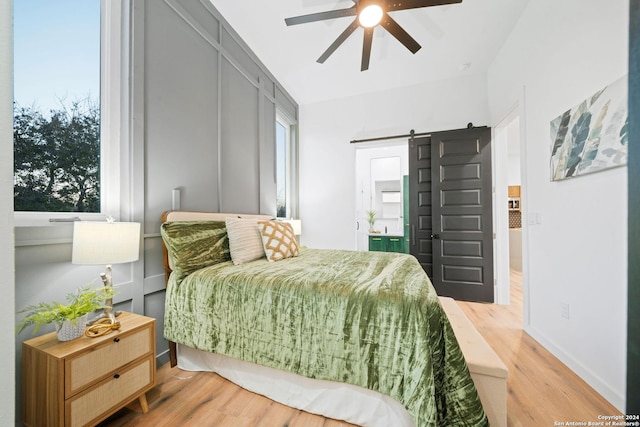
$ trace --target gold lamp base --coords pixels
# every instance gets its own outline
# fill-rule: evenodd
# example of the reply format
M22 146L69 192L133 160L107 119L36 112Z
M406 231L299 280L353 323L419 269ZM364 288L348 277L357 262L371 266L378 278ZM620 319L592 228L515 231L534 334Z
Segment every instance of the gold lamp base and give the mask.
M101 336L106 334L114 330L120 329L121 323L116 321L112 323L110 318L104 317L99 319L95 320L93 324L85 329L85 335L88 337L93 338Z
M105 300L105 304L104 313L112 323L116 323L115 315L113 313L113 302L111 296ZM110 288L112 287L112 266L107 264L105 272L100 274L100 276L103 282L105 287Z
M102 314L92 321L90 325L85 331L85 335L89 337L96 337L104 335L108 333L112 330L116 330L120 328L120 323L116 320L116 316L121 313L114 313L113 306L113 302L111 296L105 300L105 306ZM105 287L112 287L112 269L111 265L106 265L106 271L100 275Z

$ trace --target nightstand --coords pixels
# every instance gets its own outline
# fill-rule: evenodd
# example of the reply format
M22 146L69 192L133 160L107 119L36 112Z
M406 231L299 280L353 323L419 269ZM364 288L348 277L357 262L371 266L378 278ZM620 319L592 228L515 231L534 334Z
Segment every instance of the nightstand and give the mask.
M121 324L120 329L96 338L83 337L67 342L58 342L55 332L25 341L22 346L22 372L23 424L29 426L78 426L93 425L103 420L138 398L143 412L149 411L145 393L155 385L156 378L155 355L155 319L130 313L123 313L116 318Z

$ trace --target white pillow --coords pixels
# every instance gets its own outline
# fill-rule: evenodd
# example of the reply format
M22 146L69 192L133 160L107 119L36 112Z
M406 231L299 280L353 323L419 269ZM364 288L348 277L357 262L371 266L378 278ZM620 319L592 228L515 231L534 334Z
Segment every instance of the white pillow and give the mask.
M256 219L230 218L225 218L226 227L229 240L229 246L231 258L234 264L237 265L258 259L265 256L265 252L263 247L262 238Z

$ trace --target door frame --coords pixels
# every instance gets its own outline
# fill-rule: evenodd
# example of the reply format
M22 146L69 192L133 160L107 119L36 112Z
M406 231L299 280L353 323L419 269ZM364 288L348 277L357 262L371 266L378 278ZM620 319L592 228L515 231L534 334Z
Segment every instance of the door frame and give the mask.
M496 236L494 247L494 257L496 281L496 294L495 303L506 305L510 304L509 242L507 214L506 209L499 209L500 197L501 192L505 192L502 206L507 206L507 189L508 185L506 140L500 134L515 117L519 118L521 192L522 244L523 328L527 327L530 323L529 296L529 254L528 247L529 217L527 201L529 200L528 193L526 160L527 156L526 138L525 89L523 85L517 101L497 123L493 128L494 156L505 156L504 158L494 157L492 164L492 171L495 185L494 190L494 221L501 221L500 216L501 211L505 222L495 228ZM500 192L495 192L497 188Z
M494 294L495 304L510 305L510 268L509 255L510 251L509 238L509 219L507 207L508 197L508 143L507 128L515 119L520 117L518 108L514 107L492 130L492 139L493 143L492 158L493 208L493 229L495 234L494 245L494 275L495 279ZM521 215L525 214L521 203Z

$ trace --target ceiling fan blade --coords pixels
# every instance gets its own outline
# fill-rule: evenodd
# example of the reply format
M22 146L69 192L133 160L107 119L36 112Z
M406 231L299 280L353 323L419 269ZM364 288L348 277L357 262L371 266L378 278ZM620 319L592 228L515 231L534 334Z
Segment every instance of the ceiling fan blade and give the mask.
M317 60L318 63L324 63L329 56L358 28L358 23L356 18L351 25L347 27L329 47Z
M409 50L414 54L421 48L421 45L413 38L394 20L387 14L385 12L385 16L383 19L382 24L387 31L391 34L399 41Z
M316 13L293 17L288 18L284 19L287 26L295 25L331 19L349 16L355 16L357 13L357 8L355 5L351 7L346 9L340 9L329 11Z
M410 9L434 6L446 5L451 4L461 3L463 0L396 0L396 2L391 1L387 3L386 11L393 11Z
M373 33L374 27L364 28L364 37L362 57L361 66L361 71L366 71L369 67L371 49L373 37Z

